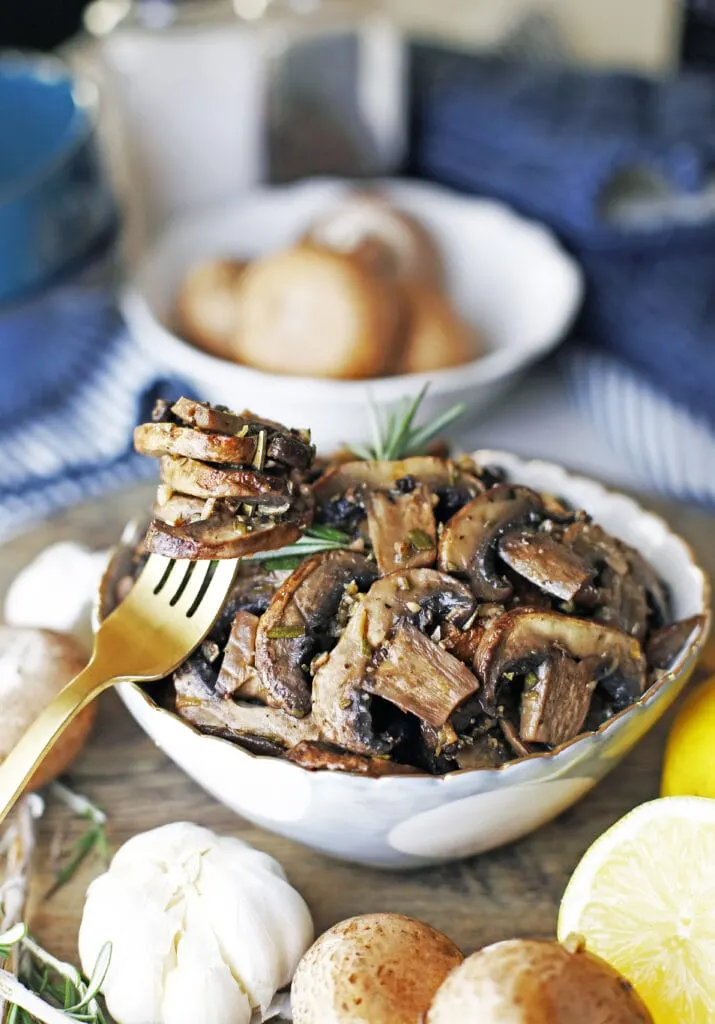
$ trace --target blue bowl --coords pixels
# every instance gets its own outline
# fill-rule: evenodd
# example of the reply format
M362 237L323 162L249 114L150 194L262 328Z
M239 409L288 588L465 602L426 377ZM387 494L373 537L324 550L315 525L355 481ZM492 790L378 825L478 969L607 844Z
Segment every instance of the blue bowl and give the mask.
M88 83L78 84L62 63L49 57L10 56L0 58L0 304L23 297L48 285L85 263L116 231L116 209L103 176L95 138L96 98Z

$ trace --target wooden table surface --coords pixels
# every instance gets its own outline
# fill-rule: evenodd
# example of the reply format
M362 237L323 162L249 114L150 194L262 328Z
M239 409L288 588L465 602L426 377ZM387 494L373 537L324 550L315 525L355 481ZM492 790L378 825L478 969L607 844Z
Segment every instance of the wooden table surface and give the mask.
M661 754L668 722L662 722L610 776L575 807L528 838L509 847L462 862L405 874L384 872L338 863L254 827L214 801L167 759L142 732L112 693L100 701L99 720L90 744L73 769L73 786L107 810L112 850L136 833L172 821L189 820L244 839L279 859L312 908L318 931L347 916L370 911L396 911L420 917L449 934L466 952L501 938L523 935L546 936L553 934L560 898L572 870L591 841L634 805L658 795ZM47 544L63 539L76 539L100 548L115 542L125 521L148 504L150 490L145 487L74 509L0 549L0 599L14 574ZM86 886L100 868L93 860L64 888L38 908L31 924L40 941L57 955L76 961L76 937ZM705 568L715 570L715 518L684 506L650 500L646 503L660 512L693 544ZM45 892L50 884L50 847L58 831L68 842L84 828L66 809L51 803L41 825L36 891Z

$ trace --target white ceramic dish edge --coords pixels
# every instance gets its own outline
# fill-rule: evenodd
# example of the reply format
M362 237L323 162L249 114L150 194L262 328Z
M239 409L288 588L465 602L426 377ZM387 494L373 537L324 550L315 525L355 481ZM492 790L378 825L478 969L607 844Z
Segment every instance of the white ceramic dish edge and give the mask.
M118 692L131 714L163 751L212 795L244 817L334 857L384 868L407 869L477 854L520 838L564 811L606 775L664 713L684 687L698 659L710 627L710 584L686 543L657 516L640 508L633 500L584 477L574 476L552 463L524 460L495 450L474 453L478 462L505 466L515 481L563 496L588 509L602 525L635 546L650 560L671 588L676 616L704 614L707 626L670 672L652 686L642 700L606 723L598 732L586 734L547 754L538 754L495 769L467 770L443 776L390 776L378 779L329 773L312 773L279 759L257 757L224 740L202 734L169 712L157 707L139 687L121 683Z

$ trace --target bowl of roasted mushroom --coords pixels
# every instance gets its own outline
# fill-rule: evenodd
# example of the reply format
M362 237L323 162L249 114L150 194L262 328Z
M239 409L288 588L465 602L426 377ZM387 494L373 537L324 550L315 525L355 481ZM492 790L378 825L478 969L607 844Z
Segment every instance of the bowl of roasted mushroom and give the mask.
M157 405L152 422L136 428L136 449L160 460L161 479L152 516L128 527L103 582L99 613L105 614L128 593L150 550L175 559L240 558L234 587L208 639L170 678L146 688L123 683L119 691L130 712L161 748L204 788L247 819L336 857L387 868L407 868L468 856L515 840L557 815L595 785L654 724L685 686L711 624L708 581L685 543L661 520L629 499L553 465L491 451L453 457L430 440L435 428L416 425L416 401L382 428L373 449L320 458L305 431L291 429L247 411L239 413L185 399Z

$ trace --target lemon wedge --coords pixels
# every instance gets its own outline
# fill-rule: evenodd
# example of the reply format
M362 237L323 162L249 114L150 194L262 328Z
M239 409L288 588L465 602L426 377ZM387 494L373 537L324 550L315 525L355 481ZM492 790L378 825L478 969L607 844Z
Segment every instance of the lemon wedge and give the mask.
M661 792L663 796L676 796L687 795L715 797L715 676L693 691L678 712L669 734L664 761Z
M656 1024L713 1024L715 1020L715 800L695 797L670 797L641 805L614 825L591 846L575 870L564 895L559 913L558 932L561 941L572 935L584 936L588 950L606 960L631 982L647 1006Z

